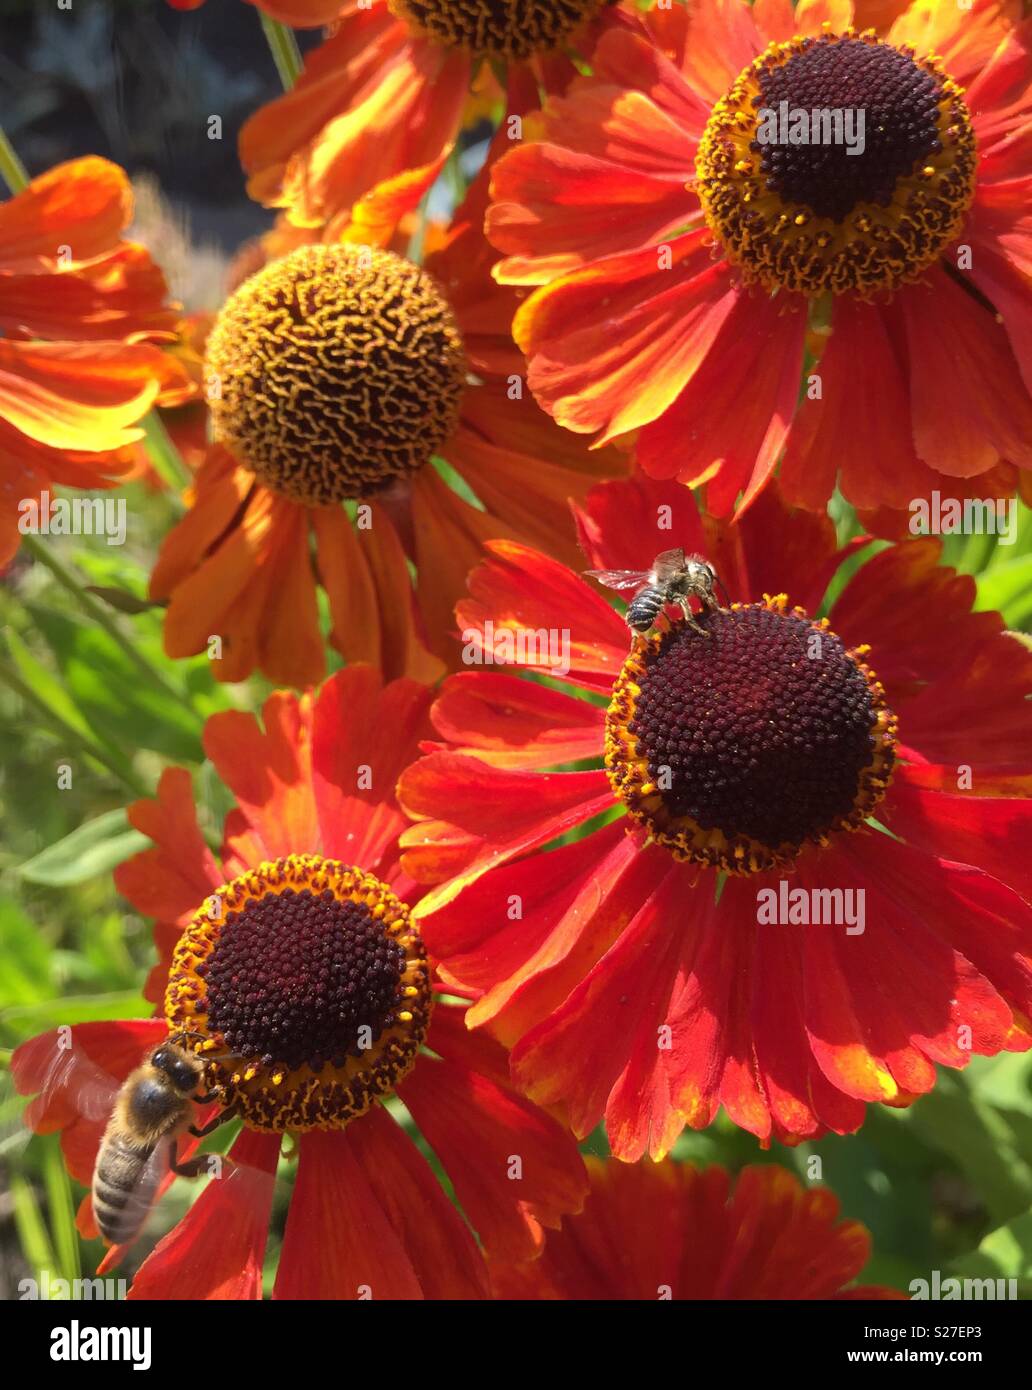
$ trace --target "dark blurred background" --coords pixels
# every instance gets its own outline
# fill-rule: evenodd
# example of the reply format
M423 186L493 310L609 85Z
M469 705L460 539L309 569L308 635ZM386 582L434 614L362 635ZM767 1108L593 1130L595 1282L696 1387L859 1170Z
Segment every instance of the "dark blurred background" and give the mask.
M63 160L87 153L101 153L128 169L138 193L136 236L150 245L169 274L176 294L192 309L215 307L219 298L225 263L241 242L267 228L272 216L247 199L236 150L238 132L247 115L282 91L257 10L242 0L209 0L197 11L179 12L162 0L71 0L71 9L58 9L58 0L0 0L0 122L32 175ZM297 35L303 51L320 42L319 30ZM222 139L208 138L210 116L222 118Z

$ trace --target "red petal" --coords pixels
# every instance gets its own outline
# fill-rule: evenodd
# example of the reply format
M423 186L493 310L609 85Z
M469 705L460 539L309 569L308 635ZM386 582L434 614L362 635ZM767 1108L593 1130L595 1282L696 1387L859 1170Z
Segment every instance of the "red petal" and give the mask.
M642 852L620 821L602 830L534 859L531 877L528 860L493 872L464 892L440 916L428 919L425 929L432 954L449 945L455 949L442 959L442 975L485 993L471 1006L466 1019L469 1028L491 1020L493 1034L510 1045L557 1009L629 923L666 868L661 851ZM515 902L522 905L523 919L499 921L499 906Z
M262 1295L262 1271L281 1137L243 1129L233 1144L225 1175L211 1181L180 1222L155 1247L136 1274L128 1296L133 1299L190 1300L231 1300L260 1299Z
M583 505L574 508L581 545L593 568L641 570L648 567L654 555L667 548L675 538L687 553L703 552L706 547L703 525L693 493L679 484L666 480L659 481L637 470L631 478L598 484L592 489Z
M667 867L656 892L654 872L644 884L642 874L628 875L619 893L606 901L610 941L615 923L628 923L620 936L547 1019L524 1036L511 1053L513 1075L523 1089L542 1105L562 1101L568 1108L571 1129L582 1138L600 1121L611 1092L637 1050L649 1047L657 1068L666 1069L665 1057L659 1055L656 1031L664 1016L683 944L681 932L668 930L669 895L663 884L684 883L684 876ZM612 1144L636 1159L644 1150L651 1122L648 1106L659 1105L657 1142L667 1147L670 1105L661 1088L647 1098L639 1124L609 1138ZM655 870L642 855L638 866ZM587 1035L594 1039L590 1048L583 1046ZM601 1019L610 1021L604 1029L598 1027ZM684 1121L677 1120L675 1135Z
M21 1044L12 1054L11 1071L18 1092L36 1096L23 1115L25 1124L40 1134L62 1130L62 1144L70 1173L80 1181L88 1185L117 1085L138 1065L149 1048L168 1031L162 1019L84 1023L68 1029L56 1029Z
M417 757L420 739L430 732L428 713L432 694L426 687L405 679L383 685L379 673L369 667L352 666L332 677L321 690L315 702L312 745L314 791L323 854L371 870L394 845L401 830L409 823L395 800L395 785L402 770Z
M794 298L773 298L736 291L729 293L719 330L700 353L696 369L668 410L640 432L637 456L641 467L654 477L674 477L687 484L715 474L706 492L707 509L716 516L729 514L741 492L740 513L766 484L782 450L797 403L807 318Z
M479 757L501 767L545 767L587 758L601 758L604 726L604 710L585 701L518 677L484 672L466 672L447 678L431 711L434 728L457 752Z
M1032 840L1032 800L1021 798L944 792L916 787L908 780L905 767L896 776L886 799L886 822L896 835L938 857L976 866L1012 887L1026 899L1032 900L1032 858L1027 851Z
M1023 384L1004 328L976 300L938 268L928 271L927 282L907 287L895 300L906 332L915 447L920 458L944 473L968 478L989 469L1002 457L1023 467L1032 467L1032 399Z
M484 1260L467 1226L409 1137L381 1107L377 1106L349 1128L347 1138L379 1204L403 1246L424 1295L428 1299L481 1299L489 1296Z
M529 359L528 381L536 397L561 425L584 434L602 430L601 443L660 418L699 370L738 297L729 287L727 262L713 262L707 228L677 236L662 247L650 246L601 260L552 281L525 301L513 323L513 335Z
M420 1300L424 1295L408 1252L377 1197L368 1172L369 1141L360 1147L351 1143L349 1131L313 1131L300 1136L298 1172L293 1191L273 1296L277 1299L302 1300Z
M469 648L464 660L545 670L547 675L568 656L570 669L564 680L609 693L627 653L627 628L611 607L584 581L560 563L514 542L498 541L487 544L489 558L469 576L470 598L457 604L456 617Z
M182 927L224 878L198 826L190 773L181 768L167 768L160 777L156 798L133 802L128 809L129 824L155 841L155 848L140 852L114 869L116 888L144 915Z
M835 303L831 337L819 362L810 373L820 381L821 399L805 401L790 433L779 478L787 499L814 510L822 510L840 478L843 493L857 508L904 507L936 485L937 476L917 458L911 438L910 408L905 379L898 363L886 320L879 306L842 296ZM865 373L856 373L857 360L865 362Z
M541 1245L541 1225L557 1227L562 1216L581 1207L588 1184L577 1148L557 1121L522 1097L470 1069L424 1056L399 1088L399 1094L450 1178L458 1199L491 1259L529 1259Z
M901 917L915 924L915 944L928 929L944 939L974 970L961 968L954 980L942 980L938 992L944 1017L948 1008L959 1007L958 1023L971 1027L971 1051L991 1056L1003 1048L1022 1052L1032 1044L1026 1020L1032 1015L1032 909L1013 890L978 869L941 860L883 835L849 836L849 858L866 879L868 898L886 896L894 904L892 921ZM1000 995L1019 1016L1012 1028L1008 1009L1001 1008Z
M442 868L454 873L461 866L461 876L424 898L419 910L429 913L452 899L461 887L505 860L547 842L612 806L614 800L604 771L540 773L496 768L477 759L448 753L433 753L408 769L398 783L399 801L412 817L424 822L411 828L402 836L404 868L421 882L436 882ZM439 860L437 843L461 845L461 853ZM436 817L436 824L424 823Z
M206 722L203 745L225 785L232 791L262 845L265 857L272 860L296 852L318 852L320 844L319 829L312 784L311 757L311 701L280 692L268 697L263 708L264 732L253 715L234 710L216 714Z

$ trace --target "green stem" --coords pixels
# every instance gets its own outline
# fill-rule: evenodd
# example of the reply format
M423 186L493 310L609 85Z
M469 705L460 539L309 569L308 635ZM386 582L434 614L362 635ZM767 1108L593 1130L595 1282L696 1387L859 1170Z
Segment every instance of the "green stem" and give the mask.
M39 710L51 724L57 726L62 738L69 740L86 756L100 764L124 787L136 798L148 798L151 794L133 774L124 770L98 745L93 744L36 694L16 673L5 666L0 665L0 679L27 703Z
M151 410L140 423L146 434L146 446L149 458L156 471L169 488L177 494L190 485L193 480L157 411Z
M113 617L97 599L85 590L76 577L54 554L52 548L42 543L37 537L26 535L22 543L30 553L50 571L62 586L68 590L93 621L103 628L124 653L161 693L186 708L196 720L197 715L188 699L167 682L165 678L124 634Z
M300 52L293 29L261 12L260 16L263 30L285 92L291 90L301 72L303 64Z
M0 174L8 186L12 194L17 194L25 188L29 181L28 174L2 128L0 126Z

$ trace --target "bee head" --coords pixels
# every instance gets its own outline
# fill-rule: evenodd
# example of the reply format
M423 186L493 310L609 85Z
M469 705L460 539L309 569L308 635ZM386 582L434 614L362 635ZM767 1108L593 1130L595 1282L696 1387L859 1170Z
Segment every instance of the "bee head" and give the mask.
M692 557L687 566L692 582L708 594L713 594L716 573L712 566L706 561L698 557Z
M163 1044L151 1055L151 1065L165 1073L177 1088L185 1093L190 1093L196 1090L201 1076L202 1065L200 1061L172 1044Z

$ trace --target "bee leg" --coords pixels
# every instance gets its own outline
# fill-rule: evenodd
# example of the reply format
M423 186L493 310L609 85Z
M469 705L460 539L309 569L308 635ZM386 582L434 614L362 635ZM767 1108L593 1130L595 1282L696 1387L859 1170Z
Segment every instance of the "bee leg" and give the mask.
M205 1094L193 1097L194 1102L199 1105L203 1105L211 1103L219 1098L219 1093L215 1089Z
M191 1124L188 1128L188 1132L196 1138L202 1138L211 1133L222 1124L235 1116L237 1112L235 1106L230 1106L223 1110L203 1127L198 1127Z
M211 1156L207 1154L202 1154L180 1161L174 1158L170 1163L171 1171L177 1175L188 1178L194 1178L202 1174L206 1169Z
M687 624L695 631L708 638L713 635L699 624L691 610L687 599L680 601L680 606Z

